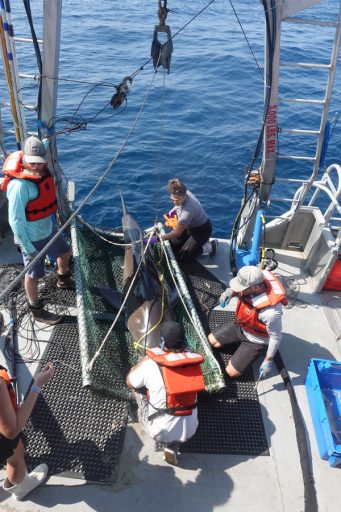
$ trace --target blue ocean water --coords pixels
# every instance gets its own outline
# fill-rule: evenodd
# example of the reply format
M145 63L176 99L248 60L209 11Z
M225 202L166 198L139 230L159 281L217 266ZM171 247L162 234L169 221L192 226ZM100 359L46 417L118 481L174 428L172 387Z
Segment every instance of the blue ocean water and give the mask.
M171 207L166 188L167 179L178 176L200 199L213 223L214 236L228 237L242 197L245 169L253 154L263 117L263 69L264 17L262 6L257 0L241 0L234 3L240 21L236 20L230 1L216 0L190 23L195 16L211 2L204 0L189 2L168 0L169 13L167 21L174 36L170 75L160 69L153 79L154 70L149 59L154 26L157 22L157 0L100 0L97 4L89 0L67 0L63 6L57 119L55 126L57 131L70 127L68 120L75 117L84 129L58 135L58 152L65 175L76 182L77 203L83 199L119 151L147 95L145 106L133 132L108 177L82 211L87 222L111 226L121 226L121 210L119 191L124 195L128 208L144 228L150 225ZM283 58L290 61L329 62L331 31L314 26L293 36L292 31L283 29ZM321 98L326 74L304 70L290 71L291 77L284 69L282 79L289 84L284 93L292 97ZM312 108L285 105L280 111L279 118L287 127L318 129L319 117ZM108 103L116 90L112 86L144 66L134 78L126 107L115 112ZM280 152L312 155L315 147L305 138L288 136L280 141ZM29 30L22 7L12 6L16 35L29 36ZM318 18L335 20L339 0L327 0L314 13ZM340 128L338 124L334 130L326 163L338 162L340 154ZM340 108L341 92L341 75L338 71L331 106L331 114ZM41 0L31 0L31 8L38 36L41 29ZM287 165L279 168L279 176L297 177L297 169ZM253 57L241 29L240 22L253 50ZM25 82L22 95L31 92ZM275 184L277 196L281 191L281 184ZM29 67L31 61L26 58L23 65Z

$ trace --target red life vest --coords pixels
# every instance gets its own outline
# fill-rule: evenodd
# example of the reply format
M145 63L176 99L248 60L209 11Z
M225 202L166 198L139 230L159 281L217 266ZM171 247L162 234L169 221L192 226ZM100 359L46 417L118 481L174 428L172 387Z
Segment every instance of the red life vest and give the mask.
M14 410L16 411L17 409L16 395L15 394L12 383L12 380L9 375L6 368L1 365L0 366L0 378L3 378L6 384L10 399Z
M188 351L180 352L166 352L158 348L147 349L147 355L158 364L163 378L166 392L166 409L156 409L156 413L152 414L148 419L151 420L163 414L168 414L176 416L191 415L193 410L196 406L197 393L205 389L204 379L200 365L204 360L204 357L200 354Z
M9 182L14 178L30 180L38 186L38 197L28 202L25 209L26 217L27 221L34 221L42 219L51 215L56 212L58 207L57 202L54 181L47 168L46 169L46 173L40 177L24 172L22 160L23 152L21 151L17 151L10 154L6 159L3 166L3 172L5 176L0 189L6 192Z
M259 310L281 303L287 306L287 301L285 297L286 293L282 283L270 271L264 270L263 272L265 287L265 291L261 294L254 297L246 297L238 300L236 311L236 323L245 330L253 334L263 337L267 337L268 335L266 325L258 319Z

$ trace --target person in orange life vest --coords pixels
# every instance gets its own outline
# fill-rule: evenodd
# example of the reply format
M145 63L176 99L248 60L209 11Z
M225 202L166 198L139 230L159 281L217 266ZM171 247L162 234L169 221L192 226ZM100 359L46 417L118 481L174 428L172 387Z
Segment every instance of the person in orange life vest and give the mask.
M212 225L204 209L199 201L187 188L179 179L172 179L168 181L168 189L170 197L174 204L173 208L168 214L169 219L166 222L166 227L174 215L176 214L178 222L171 232L163 235L161 239L170 241L178 260L184 263L191 263L199 256L203 254L208 255L212 257L216 254L217 240L209 241L212 231Z
M53 229L52 215L57 209L57 202L53 180L47 168L46 151L44 145L38 138L31 136L25 142L23 152L15 152L6 159L3 170L5 177L1 188L7 192L9 215L9 223L14 234L15 242L20 246L25 266L29 264L55 234L57 230ZM38 280L44 276L45 257L41 257L25 275L25 289L31 311L35 320L51 325L57 324L61 320L59 316L44 309L43 304L38 297ZM54 243L47 251L49 258L57 261L58 274L56 287L73 289L75 286L69 270L69 263L71 255L71 248L61 236Z
M0 365L0 465L6 463L6 478L3 483L4 490L10 493L17 500L21 500L47 477L48 468L46 464L41 464L28 474L24 457L24 447L21 437L21 431L28 420L43 385L50 381L54 374L54 366L50 361L40 372L35 379L26 398L19 408L16 403L15 393L11 384L11 380L5 368Z
M200 366L204 358L199 354L186 351L184 335L181 327L176 321L164 321L160 329L161 342L160 347L147 350L147 354L128 374L126 382L129 388L133 388L138 407L138 419L145 427L150 436L158 442L165 443L184 442L195 434L198 426L198 421L196 404L198 392L204 390L204 382ZM147 395L142 392L147 388ZM180 386L182 394L178 394Z
M210 334L208 338L212 347L219 348L239 341L240 345L231 358L226 368L227 374L232 378L237 378L245 372L259 356L265 356L259 371L265 376L270 372L272 361L280 343L282 334L282 306L286 304L284 287L276 277L269 271L263 271L254 266L245 266L240 269L236 277L229 282L230 287L224 293L222 298L237 296L239 300L237 304L235 322L220 326Z

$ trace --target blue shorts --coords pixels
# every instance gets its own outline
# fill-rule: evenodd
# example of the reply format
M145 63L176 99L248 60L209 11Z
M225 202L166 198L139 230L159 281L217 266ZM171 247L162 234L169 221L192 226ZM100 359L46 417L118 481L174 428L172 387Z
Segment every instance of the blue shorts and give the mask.
M45 273L45 258L46 254L51 260L56 260L60 256L70 251L70 247L61 234L60 238L59 236L48 250L45 255L40 258L27 273L29 277L38 279L43 277ZM57 231L53 230L50 236L43 240L32 242L32 246L33 245L39 253L44 247L55 235ZM27 256L22 250L22 254L25 268L29 264L32 259Z

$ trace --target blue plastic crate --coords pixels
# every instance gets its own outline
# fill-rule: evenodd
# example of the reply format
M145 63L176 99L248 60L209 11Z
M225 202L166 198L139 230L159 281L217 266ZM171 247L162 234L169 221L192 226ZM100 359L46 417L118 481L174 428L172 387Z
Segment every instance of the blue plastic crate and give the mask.
M341 362L317 359L311 359L308 367L308 371L305 384L314 427L320 455L322 459L328 460L330 465L334 467L341 465Z

